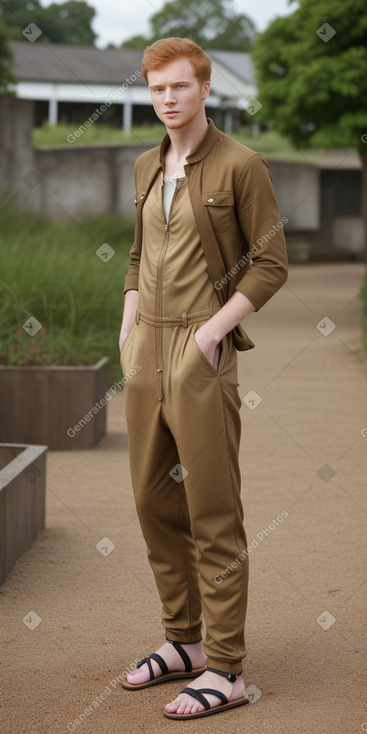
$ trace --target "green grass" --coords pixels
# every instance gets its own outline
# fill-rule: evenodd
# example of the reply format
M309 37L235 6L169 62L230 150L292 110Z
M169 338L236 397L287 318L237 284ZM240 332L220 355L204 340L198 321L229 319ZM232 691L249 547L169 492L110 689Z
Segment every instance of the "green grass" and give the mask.
M95 145L118 144L130 145L147 144L158 144L161 140L165 133L165 128L162 124L158 123L156 125L135 127L132 131L130 135L125 135L122 128L104 124L94 124L87 128L82 133L80 137L75 137L75 131L78 130L79 125L60 125L52 127L46 122L42 127L34 128L33 133L33 144L35 147L44 146L67 145ZM68 135L73 137L68 140Z
M128 253L133 241L134 223L116 216L101 216L74 222L52 222L41 217L24 214L3 208L0 240L0 362L24 364L93 364L105 355L110 357L110 383L122 377L119 360L118 339L123 308L123 286L128 263ZM29 336L21 327L33 315L44 328L34 336ZM115 254L107 263L97 256L96 251L105 242L115 250Z
M236 132L232 134L233 138L246 145L266 157L274 159L306 161L316 159L320 156L335 155L335 150L304 149L298 149L287 140L274 131L269 130L258 134L252 132L247 128L243 127Z
M87 128L77 139L75 135L76 125L59 125L51 128L46 122L44 126L33 129L33 146L38 147L46 146L73 145L136 145L140 144L155 145L159 144L166 131L164 125L159 123L153 125L135 126L132 130L130 135L125 135L121 128L109 125L96 123ZM243 127L231 135L233 138L262 154L266 157L291 160L316 160L319 156L341 155L342 151L311 149L304 150L296 148L276 132L271 130L257 134L251 132L250 127ZM74 136L69 141L67 136ZM345 150L346 155L351 151Z

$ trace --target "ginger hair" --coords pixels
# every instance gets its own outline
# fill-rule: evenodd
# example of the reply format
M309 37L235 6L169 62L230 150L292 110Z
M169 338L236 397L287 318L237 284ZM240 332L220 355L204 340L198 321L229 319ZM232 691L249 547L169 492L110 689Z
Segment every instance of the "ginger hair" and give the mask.
M174 37L159 40L144 49L142 64L142 73L146 82L148 83L148 71L156 69L172 60L179 58L187 58L191 64L199 84L203 84L211 78L211 60L208 54L195 42L188 38Z

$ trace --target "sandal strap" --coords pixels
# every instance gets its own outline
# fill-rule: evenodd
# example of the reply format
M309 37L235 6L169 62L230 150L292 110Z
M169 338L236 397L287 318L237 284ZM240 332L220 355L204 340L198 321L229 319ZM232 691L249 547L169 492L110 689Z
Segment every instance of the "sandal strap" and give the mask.
M185 672L191 673L192 671L192 666L190 658L186 652L182 647L180 643L176 641L166 640L168 642L173 645L178 654L179 654L185 665Z
M180 693L186 693L198 701L204 706L205 710L210 710L211 708L210 704L204 696L203 693L211 694L217 697L221 700L222 704L228 703L227 697L221 692L215 689L208 688L194 689L189 687L185 687Z
M162 657L157 653L153 653L148 657L144 658L138 662L136 667L139 668L144 664L147 664L148 666L150 676L150 680L154 680L155 677L151 663L151 659L155 661L159 666L163 675L169 675L169 670L166 663ZM173 645L175 649L180 656L184 663L185 667L185 672L190 673L192 672L192 666L190 658L179 642L167 640L166 641Z
M200 692L210 694L218 697L222 702L224 704L228 703L228 699L224 693L215 689L208 688L202 689L200 689Z
M157 653L151 653L150 658L154 660L158 664L161 669L162 674L165 675L169 674L169 670L163 658Z
M151 658L147 657L142 659L137 663L136 668L138 669L144 665L145 664L149 665L148 666L150 676L150 680L153 680L155 676L154 675L154 674L150 660L150 659Z
M236 679L236 675L231 673L229 673L216 669L209 667L207 667L207 671L211 671L215 673L224 677L232 683L234 683Z
M161 656L157 653L153 653L148 657L144 658L137 663L137 669L141 667L145 664L149 665L148 666L150 676L150 680L154 680L155 676L153 670L150 660L153 659L159 666L163 675L167 675L169 672L168 668L165 662Z
M189 687L185 687L181 692L182 693L186 693L198 701L204 706L205 710L210 710L210 706L206 698L201 694L200 690L196 690Z

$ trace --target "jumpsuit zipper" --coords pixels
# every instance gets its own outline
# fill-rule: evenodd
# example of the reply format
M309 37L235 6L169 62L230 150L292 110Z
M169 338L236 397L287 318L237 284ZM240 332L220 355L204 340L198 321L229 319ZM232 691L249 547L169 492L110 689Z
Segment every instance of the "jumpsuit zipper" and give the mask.
M164 259L167 251L169 240L169 223L173 205L179 190L176 183L176 188L172 199L168 215L168 219L164 226L164 236L161 250L158 262L157 269L156 297L155 302L155 315L161 318L163 307L163 273ZM157 387L158 397L159 401L163 401L164 397L163 392L163 327L158 326L155 333L156 357Z

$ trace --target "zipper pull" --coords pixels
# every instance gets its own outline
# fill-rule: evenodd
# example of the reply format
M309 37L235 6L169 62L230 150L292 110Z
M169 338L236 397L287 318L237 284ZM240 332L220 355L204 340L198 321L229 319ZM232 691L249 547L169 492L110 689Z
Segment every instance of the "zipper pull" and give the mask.
M166 222L164 229L166 233L167 231L168 233L169 226Z

